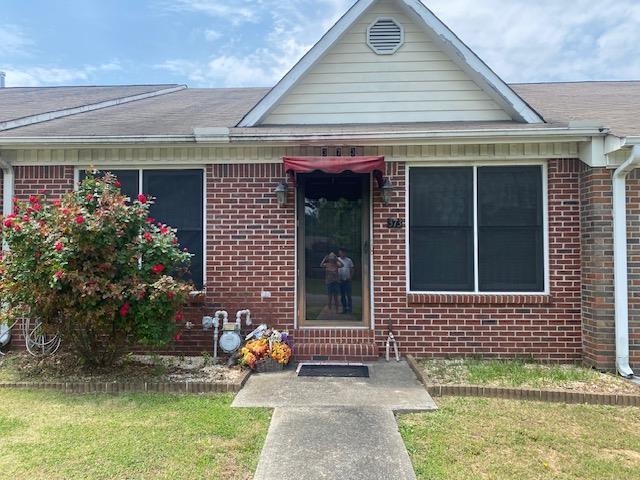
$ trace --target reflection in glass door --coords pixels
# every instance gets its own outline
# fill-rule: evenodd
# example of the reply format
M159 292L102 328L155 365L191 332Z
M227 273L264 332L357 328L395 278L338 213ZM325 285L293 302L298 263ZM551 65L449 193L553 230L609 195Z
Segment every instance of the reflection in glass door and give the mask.
M363 325L369 322L369 176L346 173L338 175L315 173L298 176L298 313L302 324L313 325Z

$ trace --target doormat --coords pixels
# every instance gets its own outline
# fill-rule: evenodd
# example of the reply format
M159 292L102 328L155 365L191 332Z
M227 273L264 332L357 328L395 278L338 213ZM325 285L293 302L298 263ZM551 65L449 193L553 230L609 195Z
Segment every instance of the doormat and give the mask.
M315 377L356 377L369 378L369 369L366 365L314 364L301 364L298 370L298 376Z

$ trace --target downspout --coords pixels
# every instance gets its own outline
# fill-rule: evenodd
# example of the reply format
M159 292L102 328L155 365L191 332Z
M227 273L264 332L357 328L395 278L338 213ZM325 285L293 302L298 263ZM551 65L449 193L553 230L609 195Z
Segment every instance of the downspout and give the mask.
M616 360L616 368L620 375L627 378L632 378L634 373L629 364L629 333L628 310L628 278L627 255L627 229L626 206L626 178L629 173L640 165L640 145L634 146L628 159L613 173L613 224L614 270L615 314Z
M13 211L14 181L14 173L13 166L4 160L0 154L0 167L3 173L3 203L2 210L3 216L10 215ZM0 347L8 344L11 339L11 330L15 324L10 326L0 323ZM3 241L2 250L6 250L9 247ZM5 355L0 352L0 356ZM3 304L1 308L5 308Z
M2 169L3 177L3 205L2 212L3 216L10 215L13 211L13 204L12 200L14 195L14 173L13 166L3 159L0 154L0 168Z

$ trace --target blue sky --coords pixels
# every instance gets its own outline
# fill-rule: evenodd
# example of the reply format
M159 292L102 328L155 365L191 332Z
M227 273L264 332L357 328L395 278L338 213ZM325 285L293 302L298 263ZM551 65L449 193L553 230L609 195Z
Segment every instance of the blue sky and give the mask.
M355 0L2 0L0 19L0 70L7 71L7 86L167 83L185 83L193 87L272 86L323 34ZM640 79L640 0L422 0L507 82Z

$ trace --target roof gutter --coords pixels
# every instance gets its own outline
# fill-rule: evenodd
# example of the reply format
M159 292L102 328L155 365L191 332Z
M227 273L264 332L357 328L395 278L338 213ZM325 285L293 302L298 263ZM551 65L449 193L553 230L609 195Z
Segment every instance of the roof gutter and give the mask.
M626 206L626 179L628 174L640 165L640 145L635 145L632 149L628 160L615 170L613 177L613 226L615 313L616 361L616 368L621 377L632 378L634 373L629 364L629 332L628 309L628 277L627 254L627 229Z
M408 131L353 131L305 133L277 132L268 132L252 131L248 129L241 131L231 131L230 138L232 142L283 142L287 143L306 142L359 141L371 141L375 142L386 141L442 141L460 139L471 141L485 140L511 142L520 138L524 140L535 139L542 137L552 137L551 141L588 141L595 136L605 136L609 131L601 128L587 128L553 127L551 128L494 129L470 130L451 130L429 131L420 130Z
M495 143L508 143L520 140L525 141L542 141L540 137L548 137L549 142L561 141L568 142L588 142L593 136L605 136L609 131L601 128L590 128L553 127L547 128L497 129L467 130L451 130L429 131L424 130L400 131L353 131L305 133L277 132L258 132L250 128L238 130L223 128L194 128L194 134L184 135L140 135L104 136L8 137L0 137L0 146L25 146L46 144L59 146L133 144L171 144L196 143L201 144L248 143L283 143L287 144L314 143L326 143L348 141L368 143L387 143L412 141L438 143L456 140L471 143L481 141Z

